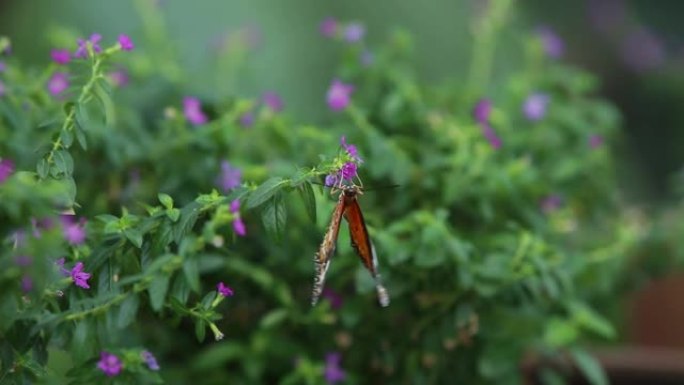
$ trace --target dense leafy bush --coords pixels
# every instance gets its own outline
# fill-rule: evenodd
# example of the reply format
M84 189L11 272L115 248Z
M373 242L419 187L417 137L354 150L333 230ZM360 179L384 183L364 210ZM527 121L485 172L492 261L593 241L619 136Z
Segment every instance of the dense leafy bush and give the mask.
M53 63L42 69L26 69L10 55L5 56L0 103L0 235L3 241L0 251L0 383L190 383L370 383L517 383L523 356L570 357L598 384L603 374L582 347L587 338L614 338L613 328L590 305L613 295L622 260L637 239L636 226L620 213L609 146L616 134L620 116L610 104L593 96L597 81L585 72L561 64L550 29L515 35L524 60L511 71L493 79L494 43L506 20L507 2L492 2L492 9L477 22L471 72L438 85L424 84L411 73L411 36L397 31L382 48L372 49L363 43L363 26L326 19L321 26L323 35L339 42L342 62L320 107L332 110L326 122L302 125L286 114L281 101L273 92L250 100L208 90L198 98L184 92L193 78L176 65L173 48L165 41L161 16L147 9L146 41L93 36L74 45L77 36L67 30L54 35L55 45L70 51L53 51ZM344 228L328 276L323 301L311 309L312 258L322 238L336 200L321 183L352 161L367 191L359 198L392 302L381 310L375 303L372 280L353 252ZM249 41L244 39L219 54L217 72L249 58ZM340 141L356 144L361 162ZM563 375L545 370L547 379Z

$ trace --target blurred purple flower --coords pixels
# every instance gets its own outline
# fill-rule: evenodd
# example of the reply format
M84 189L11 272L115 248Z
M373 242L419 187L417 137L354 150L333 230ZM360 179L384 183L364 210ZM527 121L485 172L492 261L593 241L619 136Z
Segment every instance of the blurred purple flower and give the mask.
M123 366L121 360L115 355L102 350L100 359L98 362L97 367L104 372L104 374L110 377L118 375L121 371Z
M5 62L0 60L0 73L5 71L7 67Z
M15 167L14 163L12 160L8 159L4 159L0 160L0 184L5 182L14 171Z
M125 69L121 68L108 73L108 77L112 85L116 87L122 87L127 85L129 81L129 77L128 73Z
M200 101L197 98L188 96L189 97L184 97L183 102L184 115L189 122L194 125L201 125L207 122L208 119L202 110Z
M69 50L63 49L52 49L51 52L51 57L54 62L61 65L65 65L69 63L71 59L71 54Z
M141 356L143 360L150 370L157 371L160 369L160 368L157 361L155 356L150 352L146 350L145 350L141 352Z
M545 116L548 105L550 101L548 94L536 92L529 95L524 102L522 110L526 118L531 121L539 121Z
M333 290L327 287L323 289L322 296L322 297L328 299L331 305L331 308L336 310L342 307L343 299L341 295Z
M319 28L320 33L325 37L331 38L336 36L337 30L338 25L337 20L331 17L327 17L320 23Z
M341 354L336 352L333 352L326 354L326 364L324 370L324 375L325 379L328 383L333 384L343 381L346 377L346 373L340 368Z
M85 226L86 219L82 218L77 222L74 221L74 217L70 215L62 215L61 218L63 230L63 235L66 240L72 245L79 245L84 243L86 237Z
M239 213L240 207L240 203L239 199L236 199L231 202L229 207L229 211L234 214L237 213Z
M587 5L588 16L591 24L598 32L607 33L616 30L626 22L627 18L627 10L625 6L624 0L588 0Z
M78 47L74 55L77 58L84 58L88 57L88 51L87 47L89 42L92 46L93 52L97 53L101 53L101 48L99 45L101 38L101 34L94 33L86 40L79 38L77 41Z
M363 163L363 161L358 154L358 151L355 145L351 144L347 144L345 135L344 137L343 135L340 140L341 145L345 150L348 155L356 162L359 163Z
M227 161L225 160L221 162L221 171L218 183L223 192L227 192L239 186L241 182L241 170L238 168L230 166L232 165Z
M64 92L69 86L68 74L61 72L55 72L52 76L48 81L47 88L50 94L54 96L57 96Z
M327 95L327 103L330 108L334 111L339 111L345 109L349 104L351 100L350 98L352 93L354 89L354 85L346 84L336 79L332 83L328 90Z
M65 258L63 257L55 261L55 265L56 265L59 267L60 273L66 277L66 276L70 276L70 271L68 270L64 267L65 263Z
M15 261L16 265L20 266L21 267L27 267L31 265L33 261L31 257L26 255L16 256Z
M341 174L342 179L349 180L350 180L357 175L357 167L356 163L352 162L346 162L342 167L340 171L340 176Z
M130 37L124 34L120 34L118 38L118 42L120 46L123 51L130 51L134 49L134 45Z
M589 144L590 148L595 149L599 147L603 144L604 140L602 136L594 134L589 137Z
M344 30L344 38L347 42L352 43L357 42L364 38L365 32L365 26L360 23L356 22L351 23L347 24Z
M541 40L545 53L551 58L556 59L560 59L563 55L565 50L565 46L564 42L560 37L554 30L547 26L542 26L537 29L538 36Z
M338 180L338 178L337 174L330 174L326 176L325 179L324 183L326 187L330 187L336 184Z
M221 295L225 297L233 296L234 294L233 289L221 282L220 281L217 285L217 292Z
M279 112L283 110L284 104L282 100L278 94L269 90L262 95L262 100L264 104L268 107L274 112Z
M642 72L652 70L660 66L664 63L666 55L665 49L661 40L656 35L646 28L642 27L629 32L622 42L620 47L622 58L628 68L637 72Z
M33 286L33 281L30 276L26 275L23 275L21 281L21 288L24 293L28 293L32 290Z
M540 207L542 211L546 214L550 213L560 208L563 203L563 197L557 194L552 194L543 198L540 203Z
M70 274L73 281L76 286L86 289L89 289L90 287L88 284L87 280L90 279L91 275L90 273L83 272L83 263L78 261L71 271Z
M254 123L255 119L255 116L253 111L247 111L241 115L239 119L239 123L243 128L247 128L251 127Z
M232 226L234 231L238 236L242 236L242 237L246 236L246 227L241 217L237 217L239 218L234 219L232 223Z
M481 99L476 105L473 112L476 121L477 121L481 128L485 137L489 142L494 149L499 149L501 146L501 141L489 123L489 117L491 112L492 106L492 102L488 99Z

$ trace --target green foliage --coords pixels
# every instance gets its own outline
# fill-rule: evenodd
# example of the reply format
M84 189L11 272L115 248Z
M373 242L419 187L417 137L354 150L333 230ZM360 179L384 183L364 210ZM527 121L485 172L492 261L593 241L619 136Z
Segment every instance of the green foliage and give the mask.
M466 86L460 78L435 88L414 77L406 60L412 46L408 34L398 32L377 52L372 66L361 66L358 46L347 47L338 74L356 85L352 105L319 125L301 125L257 102L224 95L203 99L210 122L192 127L179 110L185 86L192 80L172 64L155 66L172 51L163 40L162 24L140 2L149 38L132 53L120 53L116 45L69 66L78 84L64 103L44 92L42 81L10 58L6 82L13 93L0 99L0 156L13 159L19 169L0 185L0 381L5 383L187 383L200 377L204 384L234 383L324 383L325 353L339 350L349 383L519 383L518 364L527 351L555 357L568 351L592 384L607 382L596 361L580 348L588 339L615 339L615 330L591 304L597 296L614 293L621 264L639 238L638 227L619 210L609 146L590 147L589 137L600 134L609 144L616 135L620 117L613 106L592 96L597 82L589 74L543 58L534 36L521 37L527 61L496 82L490 80L494 38L504 26L506 7L493 10L487 35L477 43L473 70ZM338 309L330 299L311 309L309 299L314 255L336 200L315 184L349 158L338 146L342 135L357 146L364 161L358 172L368 188L359 198L393 304L383 310L375 308L372 280L354 255L343 229L326 285L343 300ZM494 102L490 122L504 143L498 150L489 145L471 111L478 99L487 96ZM526 96L542 89L551 99L545 119L531 123L519 110ZM74 213L87 219L85 243L66 241L58 213ZM242 168L245 183L220 192L215 189L222 159ZM120 376L108 378L96 366L102 350L117 355L125 364ZM90 277L90 290L80 287L54 263L64 256L68 271L81 261ZM130 68L131 85L113 90L106 71L119 65ZM155 353L162 371L152 371L140 357L143 350ZM234 297L224 297L215 290L221 280L235 289ZM254 126L245 129L239 119L248 110L256 115ZM547 209L539 206L549 196L560 196L563 203ZM240 219L247 224L247 237L238 237L232 227ZM544 370L544 378L559 379L561 374ZM24 278L30 277L33 287L21 289ZM29 255L32 262L24 266L16 260ZM242 203L240 212L229 208L234 201ZM51 219L52 225L32 221Z

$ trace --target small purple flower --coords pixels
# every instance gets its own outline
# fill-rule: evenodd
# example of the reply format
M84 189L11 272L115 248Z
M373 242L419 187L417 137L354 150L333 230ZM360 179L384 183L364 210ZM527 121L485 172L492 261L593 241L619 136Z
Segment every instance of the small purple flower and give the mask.
M85 289L89 289L90 287L87 281L91 277L90 273L83 272L83 263L78 261L73 268L70 273L72 279L75 285Z
M5 71L7 67L5 62L0 60L0 73L4 72Z
M229 209L231 213L236 214L234 213L239 213L240 207L240 203L239 199L234 199L230 204Z
M51 57L54 62L60 65L65 65L69 63L71 59L71 52L65 49L54 49L52 50L51 51Z
M55 265L57 265L62 275L66 276L70 276L71 272L64 267L65 263L65 258L63 257L55 261Z
M342 296L338 293L331 289L326 287L323 291L322 293L322 297L328 299L331 305L331 308L336 310L342 307L343 300Z
M31 257L30 256L22 255L23 256L18 256L15 258L15 262L18 266L23 267L27 267L31 265L33 261Z
M232 165L227 161L225 160L221 162L221 170L218 183L223 192L227 192L239 186L241 182L241 170L238 168L230 166Z
M184 114L186 118L191 124L196 125L201 125L207 122L208 119L202 110L200 101L197 98L188 96L183 99L183 104Z
M262 100L264 104L268 107L274 112L279 112L283 109L284 105L283 101L277 93L271 91L267 91L262 96Z
M536 92L529 95L524 102L522 110L526 118L531 121L538 121L542 119L545 115L550 99L548 95L544 93Z
M325 379L328 383L333 384L343 381L346 377L346 374L340 367L341 356L340 353L334 352L326 354L326 363L324 371L324 375Z
M480 125L484 135L490 143L495 150L501 147L501 141L498 137L493 129L489 123L489 116L491 112L492 106L492 102L488 99L481 99L476 105L473 112L475 118L479 125Z
M336 174L330 174L326 176L324 183L326 187L331 187L337 183L338 181L338 175Z
M563 55L565 50L565 46L564 42L560 37L554 30L547 26L542 26L537 29L538 36L540 38L545 52L550 58L557 59L561 58Z
M540 207L542 211L546 214L548 214L560 208L563 203L563 199L560 195L556 194L551 194L542 199L540 203Z
M129 77L128 72L124 69L118 69L108 73L108 77L110 81L110 83L116 87L123 87L127 85L129 81Z
M27 275L23 275L21 281L21 288L24 293L28 293L32 290L33 286L33 281L31 277Z
M94 53L101 53L101 48L99 45L101 38L100 34L95 33L90 36L88 40L80 39L80 37L77 41L78 47L74 55L77 58L84 58L88 57L88 43L90 43L92 47Z
M254 123L255 119L255 116L253 111L249 111L242 114L239 119L239 123L243 128L247 128L251 127Z
M336 79L331 83L331 85L328 90L327 95L327 103L330 108L334 111L339 111L345 109L349 104L351 100L350 98L352 93L354 89L354 86L350 84L346 84Z
M123 366L121 360L115 355L102 350L100 359L98 362L97 367L104 372L104 374L110 377L118 375L121 371Z
M120 46L123 51L130 51L134 49L134 45L130 37L124 34L120 34L118 38L118 42Z
M330 38L335 37L337 30L338 24L337 20L331 17L327 17L320 23L319 28L320 33L325 37Z
M344 38L347 42L352 43L358 42L364 37L365 33L365 28L362 24L355 22L347 24L344 30Z
M61 72L55 72L52 76L48 81L47 88L50 94L54 96L57 96L64 92L69 86L68 74Z
M0 161L0 184L5 182L14 171L15 167L15 166L13 161L9 159L3 159L1 160Z
M357 167L356 163L352 162L346 162L342 167L340 171L340 172L342 179L346 180L350 180L357 175Z
M220 281L217 285L217 292L221 295L225 297L233 296L234 294L233 289L221 282Z
M666 54L663 44L660 38L651 31L642 27L628 33L622 42L620 47L622 58L628 68L636 72L642 72L652 70L660 66L665 62Z
M346 143L346 139L345 136L342 136L340 141L341 145L345 150L348 155L356 162L358 163L362 163L364 161L358 156L358 151L355 145L349 144Z
M242 236L242 237L246 236L246 227L241 217L237 217L239 218L234 219L232 223L232 226L234 231L238 236Z
M589 137L589 144L590 148L595 149L599 147L603 144L604 140L602 136L594 134Z
M84 243L86 237L85 226L86 218L80 218L79 222L75 222L73 217L69 215L64 215L60 218L62 219L63 233L64 238L72 245L79 245Z
M146 350L141 352L141 356L143 360L150 370L157 371L160 369L160 368L157 361L155 356L150 352Z

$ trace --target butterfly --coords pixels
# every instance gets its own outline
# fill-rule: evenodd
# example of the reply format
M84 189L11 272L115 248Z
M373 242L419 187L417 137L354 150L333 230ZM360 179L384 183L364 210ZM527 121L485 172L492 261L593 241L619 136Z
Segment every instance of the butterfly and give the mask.
M314 256L315 268L315 274L311 300L312 306L316 305L323 290L325 278L331 259L334 254L342 218L344 217L348 223L352 247L374 279L379 303L383 307L388 306L390 302L388 292L382 283L378 268L376 251L370 239L357 197L362 194L361 187L354 185L349 186L342 186L337 203L333 211L331 221L318 251Z

